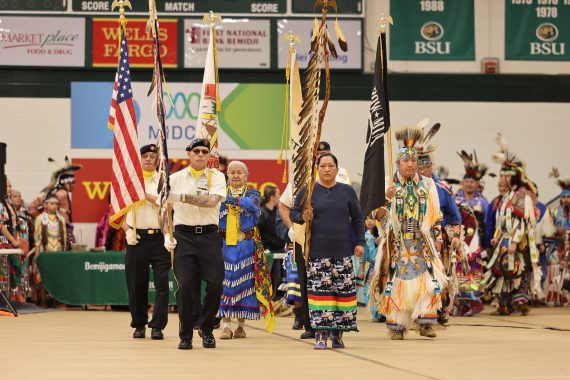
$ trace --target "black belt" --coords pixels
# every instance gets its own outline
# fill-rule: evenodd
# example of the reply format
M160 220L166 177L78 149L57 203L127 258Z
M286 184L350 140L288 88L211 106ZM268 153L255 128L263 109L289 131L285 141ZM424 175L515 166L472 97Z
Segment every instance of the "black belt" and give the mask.
M198 234L196 235L213 232L217 232L218 230L218 225L212 224L208 225L197 226L181 225L176 225L175 227L175 231L186 232L193 234Z
M161 234L162 236L162 230L160 229L136 229L136 233L140 235L152 235Z

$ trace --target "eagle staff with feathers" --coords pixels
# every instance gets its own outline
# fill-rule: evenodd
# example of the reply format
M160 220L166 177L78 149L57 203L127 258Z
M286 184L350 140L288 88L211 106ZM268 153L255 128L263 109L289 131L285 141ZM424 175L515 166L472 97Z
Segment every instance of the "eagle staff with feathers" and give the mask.
M167 134L165 114L163 83L166 82L160 55L160 40L158 31L159 25L156 8L156 4L155 0L149 0L149 19L147 23L146 29L153 37L154 63L153 74L147 96L151 96L154 91L154 98L152 104L153 109L155 109L158 123L160 128L157 143L158 169L159 181L158 185L159 213L159 223L162 230L169 234L169 236L173 236L172 209L172 204L167 202L169 191L170 193L170 171L168 159ZM174 254L174 250L170 249L171 258ZM167 91L167 96L171 100Z
M311 210L310 202L316 178L315 165L315 157L330 96L330 77L329 56L338 57L334 42L330 34L327 24L327 18L330 7L337 13L336 0L316 0L315 8L322 7L320 20L314 18L310 52L312 56L304 73L304 99L299 116L299 122L300 128L298 141L294 141L292 160L294 169L293 174L293 198L301 197L300 202L304 210ZM334 23L334 28L340 49L347 52L347 42L337 18ZM311 231L311 223L308 222L305 229L305 248L304 253L306 263L310 253ZM321 78L321 70L324 62L325 95L320 110L318 109Z

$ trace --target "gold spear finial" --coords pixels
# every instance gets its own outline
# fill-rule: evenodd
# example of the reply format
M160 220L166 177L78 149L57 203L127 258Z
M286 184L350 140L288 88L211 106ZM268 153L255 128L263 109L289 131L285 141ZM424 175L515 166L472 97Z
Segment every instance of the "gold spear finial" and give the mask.
M393 25L393 20L391 16L387 16L384 14L383 13L379 19L377 19L377 23L379 24L379 33L385 33L387 29L388 24Z
M156 5L155 0L149 0L149 18L147 22L146 28L146 32L151 34L153 38L156 38L157 34L156 33L156 26L155 22L156 18Z
M208 24L212 27L217 23L221 23L222 21L222 19L220 15L211 11L208 14L204 15L203 20L204 23Z
M119 7L119 16L121 20L125 20L124 13L124 8L127 7L132 10L132 8L131 4L129 0L114 0L111 6L113 11L116 7Z
M283 39L284 42L288 42L289 44L289 49L290 51L295 50L295 42L300 43L301 41L298 35L295 34L291 31L287 32L289 33L284 34Z

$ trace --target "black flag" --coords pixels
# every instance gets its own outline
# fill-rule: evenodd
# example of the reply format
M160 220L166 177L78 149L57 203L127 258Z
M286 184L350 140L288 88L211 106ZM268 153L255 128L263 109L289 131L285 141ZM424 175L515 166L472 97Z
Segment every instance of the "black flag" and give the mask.
M362 212L366 216L372 211L382 206L385 200L385 180L384 157L384 137L390 126L389 108L388 104L386 54L386 42L385 33L381 33L378 39L373 87L371 99L370 113L368 121L368 130L366 139L367 147L364 160L364 167L360 198Z

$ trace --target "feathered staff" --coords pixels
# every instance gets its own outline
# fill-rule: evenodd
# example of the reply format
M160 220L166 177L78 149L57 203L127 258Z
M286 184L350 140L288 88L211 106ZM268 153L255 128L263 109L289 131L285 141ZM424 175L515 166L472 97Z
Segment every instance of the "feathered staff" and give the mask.
M147 96L150 96L154 91L154 98L151 106L156 109L157 120L160 127L157 144L159 161L158 170L159 174L158 195L160 205L159 214L159 222L162 229L166 226L171 237L172 235L172 205L166 202L170 191L167 140L163 86L164 74L160 54L160 42L158 30L159 24L157 16L155 0L149 0L149 18L146 29L147 33L151 33L153 37L154 63L153 74L150 87ZM170 253L173 254L173 249Z
M316 177L315 172L315 155L321 134L322 126L330 97L330 79L329 54L336 58L337 53L326 24L329 6L336 12L337 8L335 0L317 0L314 8L322 6L321 21L315 18L312 32L310 53L312 54L304 74L305 81L304 86L305 96L299 116L300 133L298 142L292 147L293 151L292 159L294 168L293 177L293 197L301 196L300 203L304 209L311 208L310 202ZM325 71L325 93L320 112L318 108L321 73L321 68L324 61ZM334 27L341 50L347 51L347 44L346 39L340 28L337 17ZM307 262L309 256L311 235L311 222L306 224L305 235L305 246L304 255ZM301 193L301 189L306 189Z

